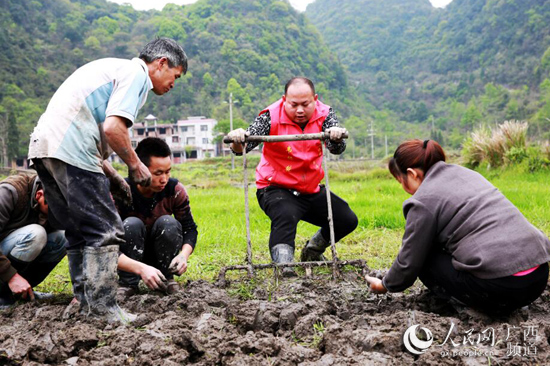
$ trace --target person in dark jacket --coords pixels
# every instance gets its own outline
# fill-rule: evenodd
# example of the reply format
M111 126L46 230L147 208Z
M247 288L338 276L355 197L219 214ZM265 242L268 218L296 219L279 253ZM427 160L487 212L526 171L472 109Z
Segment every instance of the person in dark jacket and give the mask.
M116 206L123 221L125 243L120 245L121 254L118 261L119 277L119 286L118 293L120 297L127 297L137 292L140 277L149 288L154 290L163 289L170 294L179 291L179 284L173 279L174 275L182 275L187 269L187 262L195 247L198 233L190 208L188 195L183 185L176 178L170 178L171 166L171 150L163 139L149 137L141 141L135 149L136 154L148 168L153 178L149 187L136 184L127 179L131 189L132 204L117 201Z
M549 272L550 242L545 234L533 226L503 194L480 174L461 166L445 163L445 154L440 145L432 140L412 140L401 143L389 163L390 171L412 197L404 202L403 209L406 220L406 226L401 249L391 268L382 280L367 276L367 281L374 293L401 292L409 287L419 278L428 289L441 296L492 314L505 314L529 304L538 298L546 287Z
M9 177L0 182L0 306L15 304L16 296L26 299L34 300L35 296L33 288L42 282L61 260L65 254L65 246L67 242L63 231L53 231L48 222L48 206L44 198L44 192L36 174L28 175L21 174Z

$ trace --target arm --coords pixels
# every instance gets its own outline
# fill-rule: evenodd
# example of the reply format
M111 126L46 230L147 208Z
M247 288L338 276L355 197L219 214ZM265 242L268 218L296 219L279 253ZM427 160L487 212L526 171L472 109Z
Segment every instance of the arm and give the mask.
M326 146L329 151L333 154L337 155L343 153L346 148L346 142L341 137L346 130L341 127L335 113L331 107L329 113L323 123L322 131L328 131L330 134L330 140L326 140Z
M227 136L233 137L237 137L243 142L245 138L246 134L251 135L265 136L270 134L271 124L271 120L270 115L268 111L255 118L254 122L248 127L246 131L242 129L237 129L230 132ZM231 150L237 155L242 155L243 149L243 144L241 143L231 143L230 146ZM247 153L260 144L257 142L252 142L247 144Z
M402 246L397 257L386 275L382 281L384 288L391 292L400 292L411 286L417 278L423 268L425 261L433 247L437 234L437 220L431 211L420 202L410 198L404 205L404 211L406 219L406 226Z
M173 259L170 265L171 272L181 276L187 269L187 260L194 250L196 243L198 234L197 227L192 215L190 206L189 197L185 189L181 183L178 183L175 189L174 205L173 212L175 219L179 221L182 227L183 241L182 251Z
M132 181L143 186L148 186L151 182L151 175L148 169L139 159L137 155L131 146L126 120L120 116L111 116L107 117L104 123L104 130L107 141L109 145L126 164L129 170L129 176Z
M140 276L147 287L153 290L163 289L164 290L166 286L165 283L166 279L160 270L148 265L130 258L124 254L120 254L118 260L118 264L117 268L120 270L136 274Z
M131 189L127 182L118 173L107 160L103 160L103 170L105 174L109 180L110 184L110 190L114 200L117 205L121 203L126 206L131 206L132 202L132 198Z

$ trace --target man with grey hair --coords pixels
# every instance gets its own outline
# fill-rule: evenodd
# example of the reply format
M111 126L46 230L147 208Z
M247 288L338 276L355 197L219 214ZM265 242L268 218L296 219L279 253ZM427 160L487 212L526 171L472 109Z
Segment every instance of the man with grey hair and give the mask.
M139 110L144 105L149 89L158 95L166 94L174 85L175 80L187 72L187 58L181 46L171 39L159 38L145 45L138 58L130 60L107 58L93 61L77 69L57 90L30 138L29 156L43 183L52 221L57 228L65 230L68 241L67 253L74 294L80 305L81 312L101 317L111 321L129 321L134 317L124 312L116 303L117 262L124 267L125 259L123 255L119 258L119 244L123 242L124 232L122 224L110 195L110 191L131 199L129 186L105 159L114 151L127 164L130 180L142 186L148 186L152 179L148 169L139 159L131 146L128 129L132 125ZM163 287L162 274L154 272L145 275L154 279L159 287Z

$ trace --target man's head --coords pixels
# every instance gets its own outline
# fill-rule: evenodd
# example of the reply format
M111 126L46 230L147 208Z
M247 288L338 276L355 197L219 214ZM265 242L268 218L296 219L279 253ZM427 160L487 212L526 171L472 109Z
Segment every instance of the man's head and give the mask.
M152 136L141 141L136 148L135 151L142 162L148 167L152 177L152 181L150 186L146 187L147 191L152 193L161 192L166 186L170 177L171 165L171 150L164 140Z
M187 57L183 49L178 43L171 39L167 38L157 38L146 45L138 56L147 63L149 71L149 75L153 84L153 92L158 95L166 94L174 85L175 80L187 72Z
M307 123L310 120L314 113L318 97L313 84L311 80L303 77L296 77L289 80L285 86L285 93L283 96L284 106L286 115L294 122L302 125Z
M46 215L48 215L48 205L45 199L44 190L41 181L37 178L36 184L35 195L35 199L37 203L37 207L40 212Z

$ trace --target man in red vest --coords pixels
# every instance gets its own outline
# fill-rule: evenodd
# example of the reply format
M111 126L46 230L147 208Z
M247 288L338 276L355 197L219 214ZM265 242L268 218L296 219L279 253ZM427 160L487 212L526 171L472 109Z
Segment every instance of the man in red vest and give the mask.
M324 176L322 165L323 156L321 140L264 143L261 160L256 170L257 198L260 206L271 220L271 231L269 244L272 260L276 263L293 263L297 225L300 219L320 227L319 231L308 241L301 253L301 261L325 261L323 253L330 244L330 235L325 187L319 185ZM346 130L340 127L333 109L319 101L313 83L308 78L294 77L285 86L285 93L282 98L263 110L247 130L237 128L227 135L234 139L231 148L235 154L242 154L246 135L288 135L329 132L330 139L325 142L329 151L334 154L341 154L346 146L343 137ZM357 228L358 221L356 216L345 201L331 193L335 238L336 242ZM284 276L295 276L294 270L287 268L282 271ZM248 143L247 152L256 147L259 143Z

